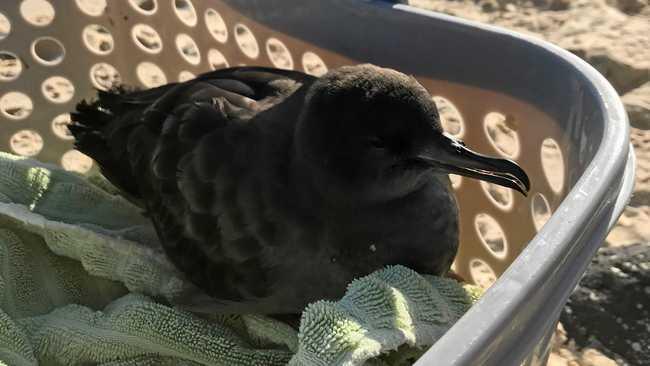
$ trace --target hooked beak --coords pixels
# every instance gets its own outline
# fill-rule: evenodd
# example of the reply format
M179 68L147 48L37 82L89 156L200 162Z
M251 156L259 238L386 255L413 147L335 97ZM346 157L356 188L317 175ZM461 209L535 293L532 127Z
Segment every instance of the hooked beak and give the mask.
M489 157L475 152L466 147L462 142L445 134L441 134L438 141L432 145L436 148L418 155L418 159L426 163L436 167L448 173L452 173L493 183L516 190L526 196L530 188L530 183L527 174L513 161L505 159Z

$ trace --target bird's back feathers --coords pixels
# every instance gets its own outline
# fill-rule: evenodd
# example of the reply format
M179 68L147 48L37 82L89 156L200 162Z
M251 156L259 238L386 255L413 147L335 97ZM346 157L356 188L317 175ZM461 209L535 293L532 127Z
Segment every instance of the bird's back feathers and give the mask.
M91 103L81 102L72 116L73 123L70 127L79 150L95 159L106 177L144 207L151 216L168 256L192 281L217 298L238 301L265 296L271 285L266 279L267 266L259 256L275 234L275 224L267 218L263 194L259 186L263 177L253 176L251 162L261 161L263 152L260 127L251 122L259 113L271 109L305 84L311 83L315 79L302 73L255 67L246 67L220 70L202 75L188 82L171 84L145 91L116 90L108 92L99 91L97 100ZM253 217L243 217L242 204L259 213Z

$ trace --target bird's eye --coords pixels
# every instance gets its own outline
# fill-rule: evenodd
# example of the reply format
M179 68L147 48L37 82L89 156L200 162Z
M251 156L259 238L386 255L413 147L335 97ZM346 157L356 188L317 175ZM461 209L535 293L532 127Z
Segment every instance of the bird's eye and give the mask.
M385 142L382 138L375 136L368 138L368 144L374 148L381 149L385 148L386 146Z

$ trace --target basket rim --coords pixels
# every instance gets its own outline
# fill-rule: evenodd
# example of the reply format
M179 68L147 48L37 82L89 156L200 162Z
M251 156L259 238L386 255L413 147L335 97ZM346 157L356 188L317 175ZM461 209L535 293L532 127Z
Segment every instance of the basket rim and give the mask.
M506 37L515 42L538 48L568 65L584 83L586 91L597 98L605 126L599 147L584 172L545 225L534 237L510 266L470 310L417 361L416 365L438 364L443 365L494 365L519 364L529 355L544 336L553 331L562 307L593 256L629 201L634 183L634 153L629 140L629 121L619 95L608 81L593 67L575 55L547 41L503 28L417 8L402 4L391 4L392 9L430 18L431 20ZM376 0L371 2L379 3L387 1ZM524 330L533 331L525 335Z

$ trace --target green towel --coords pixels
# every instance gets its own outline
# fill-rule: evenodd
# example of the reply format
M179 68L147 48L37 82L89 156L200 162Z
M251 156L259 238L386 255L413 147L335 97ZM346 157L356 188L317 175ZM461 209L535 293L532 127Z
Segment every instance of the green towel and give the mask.
M344 297L336 302L320 301L308 306L303 313L299 330L269 317L258 315L196 315L167 305L188 291L197 291L165 258L151 225L138 208L120 196L112 186L100 176L83 177L46 164L0 152L0 365L72 365L77 364L126 365L401 365L410 363L447 330L479 296L480 290L470 286L463 286L451 279L420 275L402 266L388 267L351 283Z

